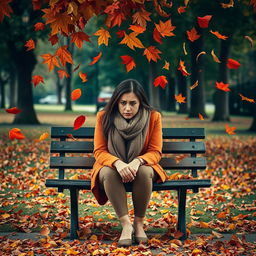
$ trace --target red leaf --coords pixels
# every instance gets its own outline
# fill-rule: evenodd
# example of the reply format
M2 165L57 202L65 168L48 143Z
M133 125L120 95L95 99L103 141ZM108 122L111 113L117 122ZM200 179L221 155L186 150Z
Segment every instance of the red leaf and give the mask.
M74 101L80 98L82 94L81 89L78 88L78 89L73 90L71 94L71 99Z
M156 87L160 85L163 89L167 86L166 85L168 82L166 78L166 76L159 76L156 78L155 79L153 83L155 87Z
M197 19L198 21L199 27L203 28L207 28L209 24L210 19L211 21L212 15L207 15L203 17L198 17Z
M12 108L6 109L4 110L8 113L15 114L17 114L23 111L17 108L18 107L14 107Z
M25 47L27 47L27 50L25 51L27 51L31 50L35 48L35 43L33 39L30 39L26 42Z
M13 11L9 4L9 3L13 1L11 0L2 0L0 4L1 4L0 13L0 22L2 22L4 18L4 16L6 16L10 17L10 15Z
M45 26L45 24L41 22L39 22L34 25L34 30L37 31L44 30Z
M123 30L119 30L115 33L118 35L118 38L123 38L125 35L125 31Z
M219 89L227 92L231 90L228 88L229 84L225 84L222 82L216 82L216 88L218 88Z
M84 115L81 115L77 117L74 122L74 128L72 129L76 130L80 128L84 123L86 118Z
M156 28L154 28L153 35L154 40L157 42L161 44L163 43L161 38L161 34L159 32Z
M56 35L52 35L48 40L50 41L52 45L56 45L54 44L58 43L58 36Z
M25 137L21 132L19 128L12 128L9 132L9 138L12 140L16 138L17 139L24 139Z
M158 59L161 59L159 55L162 52L159 50L154 46L149 46L149 47L145 49L143 55L147 55L146 56L149 62L152 60L156 62L157 62Z
M44 83L44 81L43 77L39 75L36 75L32 77L32 81L31 81L34 85L35 88L39 83Z
M202 36L198 34L196 29L193 27L190 31L186 31L188 39L192 42L193 42Z
M178 69L178 71L179 69L184 76L188 76L191 74L187 72L186 69L184 62L185 61L180 60Z
M71 76L67 73L67 71L63 69L62 69L57 71L60 78L61 79L65 77L67 77L67 78Z
M101 51L97 56L93 58L93 62L92 60L91 63L88 65L92 65L99 61L100 57L101 59L102 53Z
M122 58L122 63L126 65L126 68L127 72L128 72L133 69L136 65L136 64L133 58L127 55L120 56L121 60Z
M177 10L179 14L186 12L186 6L181 6L180 7L179 6Z
M228 60L227 67L230 69L238 69L239 68L241 64L237 61L233 59L229 58Z

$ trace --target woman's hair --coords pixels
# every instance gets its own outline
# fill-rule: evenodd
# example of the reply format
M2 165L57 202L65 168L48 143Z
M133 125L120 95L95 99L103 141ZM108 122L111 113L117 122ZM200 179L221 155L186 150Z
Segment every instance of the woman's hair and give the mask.
M140 104L139 110L143 108L149 110L154 110L152 106L151 107L147 98L144 90L140 83L137 80L133 79L128 79L123 81L116 87L110 100L104 109L106 111L103 117L103 119L102 123L105 137L107 138L108 133L110 129L113 125L114 116L115 114L118 110L118 102L121 97L123 94L132 92L138 97Z

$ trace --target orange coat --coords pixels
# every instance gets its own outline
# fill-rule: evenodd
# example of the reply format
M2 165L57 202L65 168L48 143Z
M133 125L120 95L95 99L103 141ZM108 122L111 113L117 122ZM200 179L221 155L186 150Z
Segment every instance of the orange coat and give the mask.
M97 200L101 205L105 204L108 200L108 199L104 191L100 189L98 181L97 176L100 170L104 166L108 166L114 169L113 163L120 158L113 155L108 152L107 143L103 133L102 118L105 112L104 110L97 113L96 119L96 123L94 137L94 149L93 153L96 161L93 166L91 181L91 189ZM160 161L162 154L162 127L161 116L159 112L155 111L151 111L149 127L148 131L143 148L140 155L138 157L142 158L145 162L145 165L149 165L157 172L159 176L158 183L166 181L167 176L164 170L158 163Z

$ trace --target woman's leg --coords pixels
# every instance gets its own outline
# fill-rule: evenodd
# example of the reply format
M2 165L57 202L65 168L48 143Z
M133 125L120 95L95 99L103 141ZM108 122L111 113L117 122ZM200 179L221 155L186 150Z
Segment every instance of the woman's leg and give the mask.
M120 238L120 240L129 239L131 238L132 229L132 225L128 215L127 197L125 188L122 181L121 177L117 171L109 167L105 166L100 170L99 175L99 181L102 188L104 188L105 192L115 211L119 219L123 229Z

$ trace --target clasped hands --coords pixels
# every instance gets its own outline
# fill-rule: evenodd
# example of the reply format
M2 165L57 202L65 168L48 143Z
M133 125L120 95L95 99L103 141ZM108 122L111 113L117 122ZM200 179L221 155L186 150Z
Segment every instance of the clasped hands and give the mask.
M128 164L120 160L117 160L114 164L114 165L116 168L122 179L122 182L127 183L125 182L130 182L134 180L137 172L139 168L141 162L140 161L138 158L135 158L129 163Z

